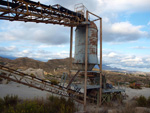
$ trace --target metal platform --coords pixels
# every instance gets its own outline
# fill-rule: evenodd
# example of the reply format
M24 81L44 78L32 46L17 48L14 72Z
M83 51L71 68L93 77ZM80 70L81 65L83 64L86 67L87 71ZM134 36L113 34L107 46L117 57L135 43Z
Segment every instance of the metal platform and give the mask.
M92 89L99 89L100 87L100 85L87 85L87 90ZM82 89L84 89L84 84L77 84L78 87Z
M125 89L102 89L102 93L114 93L121 92L125 92Z

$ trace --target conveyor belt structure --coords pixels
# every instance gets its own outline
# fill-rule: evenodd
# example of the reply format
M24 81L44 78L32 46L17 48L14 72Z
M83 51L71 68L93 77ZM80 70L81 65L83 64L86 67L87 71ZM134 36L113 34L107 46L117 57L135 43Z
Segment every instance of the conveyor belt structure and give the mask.
M0 0L0 19L5 20L16 21L33 22L40 23L53 24L57 24L67 26L76 26L80 24L84 21L85 21L84 15L83 15L80 13L72 11L58 4L51 6L53 5L46 5L39 3L41 2L36 2L28 0Z
M51 81L41 79L34 76L29 75L13 69L0 65L0 78L6 79L11 81L15 82L31 87L44 91L45 91L55 94L62 96L71 98L77 101L78 102L82 103L84 102L80 100L83 99L83 93L79 92L74 91L76 90L69 89L65 87L63 87L60 85L55 85L50 82ZM90 100L94 101L95 99L96 98L91 98L87 97L88 100Z

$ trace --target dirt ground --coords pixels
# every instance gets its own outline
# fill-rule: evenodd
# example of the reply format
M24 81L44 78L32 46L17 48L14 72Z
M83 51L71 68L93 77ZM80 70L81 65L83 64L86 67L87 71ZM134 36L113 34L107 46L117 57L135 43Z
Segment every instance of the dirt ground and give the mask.
M0 97L2 98L6 96L7 94L12 95L18 95L19 98L26 99L35 99L33 98L45 99L50 95L52 94L45 92L47 91L43 91L33 88L16 83L12 82L11 82L8 84L0 84ZM127 100L128 101L132 99L133 97L137 97L141 95L145 96L146 98L150 96L150 88L135 89L127 88L126 89L126 95L128 95ZM87 108L88 111L92 110L92 111L96 112L97 110L97 109L99 110L104 108L102 106L102 108L97 108L97 105L91 104L89 104ZM83 106L81 104L77 104L77 105L79 109L83 109Z
M3 97L7 95L7 94L12 95L10 94L14 95L18 95L19 97L24 99L29 98L29 99L34 98L46 98L50 93L33 88L20 84L12 82L8 83L10 84L0 84L0 97ZM127 99L129 100L136 96L138 96L142 95L146 97L149 97L150 95L150 88L144 88L144 87L141 89L136 89L126 88L125 91L126 89L126 94L128 95Z
M19 98L26 99L42 98L44 99L50 94L45 91L43 91L33 88L23 85L16 83L12 82L8 84L0 84L0 97L5 97L7 94L12 95L18 95Z

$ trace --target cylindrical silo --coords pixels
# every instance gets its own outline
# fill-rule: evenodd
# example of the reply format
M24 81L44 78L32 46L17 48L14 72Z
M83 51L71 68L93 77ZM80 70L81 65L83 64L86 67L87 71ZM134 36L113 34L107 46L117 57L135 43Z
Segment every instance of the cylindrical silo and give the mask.
M86 34L86 25L81 25L77 26L77 27L75 31L75 49L74 62L76 69L85 71L85 50ZM88 71L91 71L94 66L98 63L97 53L97 49L98 35L97 36L98 31L97 27L94 22L90 22L90 24L88 26Z

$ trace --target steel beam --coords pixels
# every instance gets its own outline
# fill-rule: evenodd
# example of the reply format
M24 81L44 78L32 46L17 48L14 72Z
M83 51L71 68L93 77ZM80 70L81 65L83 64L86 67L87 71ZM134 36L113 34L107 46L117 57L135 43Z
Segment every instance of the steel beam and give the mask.
M101 106L102 102L101 103L102 95L102 18L100 18L100 87L99 100L100 98L99 102L99 106Z
M71 77L71 73L72 65L72 49L73 37L73 27L71 25L70 34L70 62L69 66L70 64L69 71L69 77Z
M100 83L99 96L99 103L98 101L100 107L102 103L101 101L102 99L102 18L97 15L96 15L91 12L87 12L90 14L98 18L99 19L92 20L95 21L100 20L100 65L99 66L100 70L99 68L100 74Z
M79 73L80 71L79 69L76 74L71 78L68 84L67 89L68 89L75 78Z
M85 49L85 74L84 87L84 111L86 111L86 103L87 89L87 73L88 59L88 23L86 26L86 36ZM86 22L88 22L88 9L86 12Z

